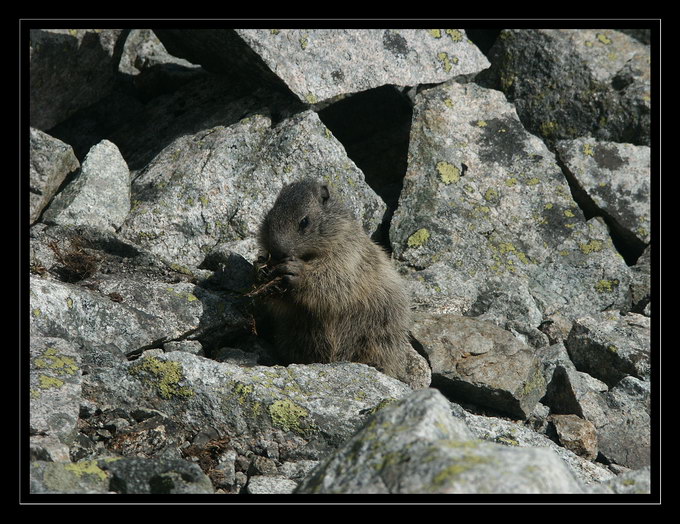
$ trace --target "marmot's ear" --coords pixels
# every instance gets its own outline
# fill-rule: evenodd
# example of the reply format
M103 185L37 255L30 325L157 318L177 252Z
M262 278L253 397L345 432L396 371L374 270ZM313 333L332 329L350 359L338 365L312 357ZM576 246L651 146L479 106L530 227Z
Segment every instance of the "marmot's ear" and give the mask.
M327 185L323 184L320 187L320 201L322 205L326 203L329 199L330 197L330 193Z

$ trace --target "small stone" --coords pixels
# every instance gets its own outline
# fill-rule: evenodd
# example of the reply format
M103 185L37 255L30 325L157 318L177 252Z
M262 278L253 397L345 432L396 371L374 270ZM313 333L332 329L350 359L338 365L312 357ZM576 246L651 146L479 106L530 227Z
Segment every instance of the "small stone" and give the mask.
M578 455L590 460L596 459L598 453L596 428L592 423L575 415L551 415L548 420L554 424L561 444Z
M272 476L257 475L249 477L246 489L249 494L288 494L293 492L297 486L296 482L282 476Z

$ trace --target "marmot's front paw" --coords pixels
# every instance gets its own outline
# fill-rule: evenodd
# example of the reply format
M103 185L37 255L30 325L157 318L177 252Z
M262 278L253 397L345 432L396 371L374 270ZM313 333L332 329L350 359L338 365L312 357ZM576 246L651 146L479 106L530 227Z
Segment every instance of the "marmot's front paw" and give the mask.
M304 262L299 259L292 257L286 259L282 262L273 268L272 277L281 276L284 287L288 289L295 287L299 284L304 268Z

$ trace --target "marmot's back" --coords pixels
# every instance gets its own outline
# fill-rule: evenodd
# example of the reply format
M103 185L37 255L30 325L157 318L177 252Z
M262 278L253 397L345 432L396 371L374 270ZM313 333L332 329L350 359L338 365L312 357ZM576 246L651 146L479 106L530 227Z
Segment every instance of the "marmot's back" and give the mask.
M264 301L274 323L275 343L285 360L300 363L343 361L348 360L372 365L393 376L398 376L403 365L404 351L410 350L409 341L410 312L408 299L400 278L384 250L371 241L351 214L330 192L328 187L311 180L304 180L284 187L261 225L259 240L271 270L269 278L280 278L282 293L267 296Z

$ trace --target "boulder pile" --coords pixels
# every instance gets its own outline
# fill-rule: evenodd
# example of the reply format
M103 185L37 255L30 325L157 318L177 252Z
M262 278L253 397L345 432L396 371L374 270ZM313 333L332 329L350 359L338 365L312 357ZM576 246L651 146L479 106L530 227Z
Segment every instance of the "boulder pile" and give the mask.
M30 488L32 493L144 493L301 494L561 493L650 493L652 398L657 392L651 350L650 35L634 30L482 30L491 45L481 45L480 32L458 29L30 30L30 248L29 325ZM349 362L281 365L246 295L253 285L258 225L284 185L308 175L325 181L349 206L368 234L389 251L411 294L414 313L413 346L430 364L424 387L416 389L367 365Z

